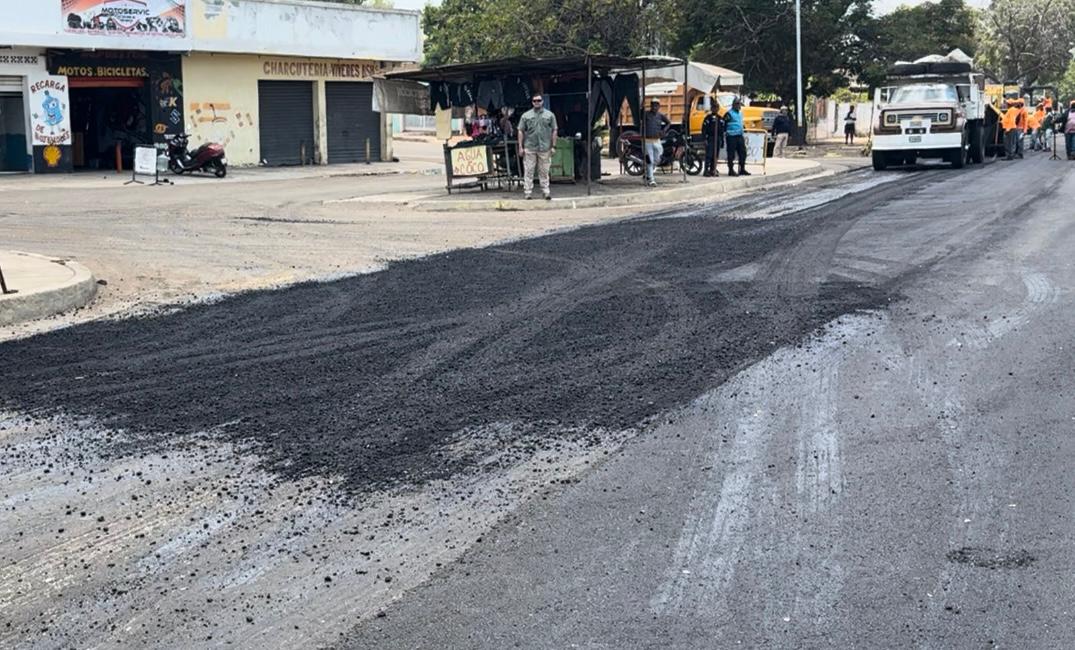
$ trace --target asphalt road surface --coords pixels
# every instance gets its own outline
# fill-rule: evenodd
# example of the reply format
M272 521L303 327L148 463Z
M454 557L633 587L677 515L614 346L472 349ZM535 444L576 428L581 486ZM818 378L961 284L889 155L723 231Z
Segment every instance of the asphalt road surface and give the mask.
M1075 594L1073 327L1075 173L1069 164L1038 158L973 168L856 174L751 198L393 265L377 274L237 296L149 318L91 323L0 345L0 645L127 647L168 646L412 648L1073 647Z

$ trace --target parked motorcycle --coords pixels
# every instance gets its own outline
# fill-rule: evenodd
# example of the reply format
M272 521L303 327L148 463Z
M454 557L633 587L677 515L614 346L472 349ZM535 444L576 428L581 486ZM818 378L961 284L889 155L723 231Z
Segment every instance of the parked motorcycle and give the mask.
M169 161L168 166L172 173L179 174L203 171L214 174L218 178L224 178L227 173L227 164L224 147L216 143L205 143L192 152L188 150L189 136L184 133L173 136L168 142L167 153Z
M679 131L675 129L669 129L662 138L662 157L657 163L657 167L666 167L671 165L673 161L678 161L681 166L686 173L693 176L701 173L703 168L703 159L686 141ZM645 171L647 159L643 157L642 137L636 131L625 131L619 138L618 148L625 171L632 176L642 176Z

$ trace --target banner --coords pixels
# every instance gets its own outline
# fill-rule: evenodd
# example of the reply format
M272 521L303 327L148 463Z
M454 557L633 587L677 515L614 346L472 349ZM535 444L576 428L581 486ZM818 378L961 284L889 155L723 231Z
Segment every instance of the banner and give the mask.
M185 10L186 0L61 0L65 31L70 33L118 36L124 35L182 37L185 33Z
M47 171L68 171L71 167L71 146L72 142L68 80L66 76L57 76L41 73L28 76L31 137L34 153L35 167L38 172Z
M489 150L486 145L454 148L450 152L451 176L456 177L468 177L485 175L489 173Z
M375 79L372 108L373 112L382 112L415 115L433 115L430 104L430 91L428 86L413 81Z

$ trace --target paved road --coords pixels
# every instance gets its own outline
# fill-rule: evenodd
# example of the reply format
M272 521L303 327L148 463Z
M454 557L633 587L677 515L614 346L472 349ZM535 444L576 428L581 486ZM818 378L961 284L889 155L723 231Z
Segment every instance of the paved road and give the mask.
M1072 227L1067 213L1075 177L1065 164L1034 158L1015 165L851 176L753 198L395 265L379 274L244 295L154 318L94 323L1 345L0 408L0 608L11 625L0 629L0 644L134 646L541 647L1070 647L1073 639L1071 434L1075 428L1071 377Z

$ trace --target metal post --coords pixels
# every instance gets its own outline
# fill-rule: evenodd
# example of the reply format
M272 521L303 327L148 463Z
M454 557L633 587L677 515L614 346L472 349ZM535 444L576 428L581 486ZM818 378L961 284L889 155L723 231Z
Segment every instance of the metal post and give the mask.
M2 269L0 269L0 291L4 295L13 294L18 292L14 290L10 290L7 286L3 274Z
M586 146L586 174L587 196L591 196L592 146L592 128L594 117L593 113L592 92L593 73L591 56L587 53L587 79L588 83L587 88L587 113L588 115L585 146Z
M647 184L646 177L646 158L647 154L646 147L646 91L647 81L645 64L643 61L642 68L641 97L641 108L640 115L642 119L640 127L641 147L642 178L643 186Z
M683 92L684 112L683 127L685 143L685 147L691 147L690 118L688 88L689 58L684 58L684 73ZM686 183L686 171L683 164L682 157L679 162L681 171L682 182Z
M805 141L805 135L803 131L803 114L804 110L803 99L802 49L801 28L801 0L796 0L795 5L796 35L796 54L797 76L797 103L796 108L797 124L800 135Z

